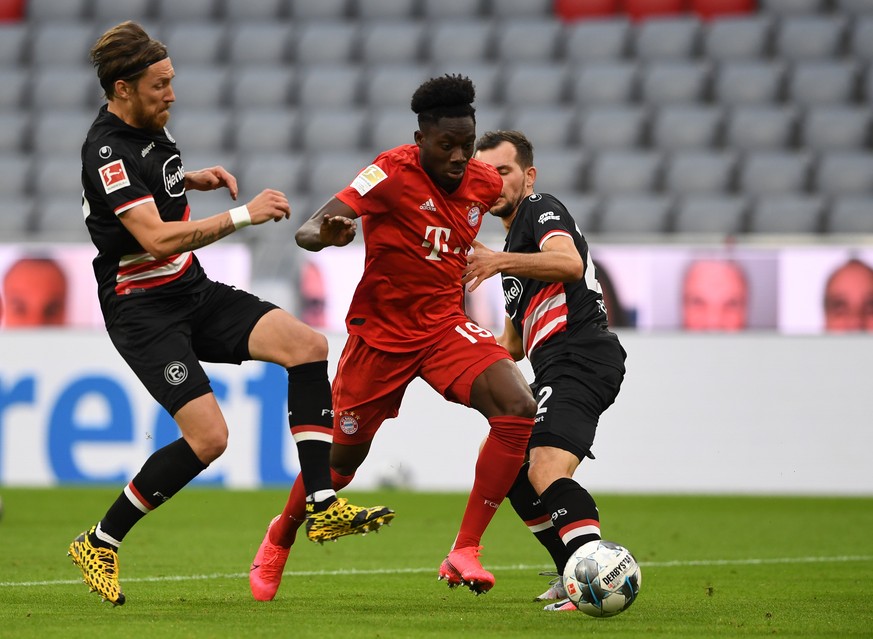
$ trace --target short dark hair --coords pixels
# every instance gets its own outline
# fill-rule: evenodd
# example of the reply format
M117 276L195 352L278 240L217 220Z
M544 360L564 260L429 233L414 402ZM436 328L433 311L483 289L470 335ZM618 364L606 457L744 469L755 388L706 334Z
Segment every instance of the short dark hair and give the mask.
M112 99L115 95L114 85L117 80L136 81L153 64L168 57L167 49L164 44L151 38L139 24L127 20L109 29L99 38L90 51L90 62L97 70L98 78L107 98Z
M420 128L429 123L434 125L440 118L472 117L475 123L475 109L472 105L475 98L475 88L471 80L467 76L445 74L444 76L433 78L423 83L414 93L411 100L411 110L418 115L418 123Z
M533 145L522 132L515 130L498 130L494 131L489 131L483 134L476 143L476 151L489 150L495 148L504 142L509 142L515 147L519 166L523 169L530 168L533 164L534 152Z

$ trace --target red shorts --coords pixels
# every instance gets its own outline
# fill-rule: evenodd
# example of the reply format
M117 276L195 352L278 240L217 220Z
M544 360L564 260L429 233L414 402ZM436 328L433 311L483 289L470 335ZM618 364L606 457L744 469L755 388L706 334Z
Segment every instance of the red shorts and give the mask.
M508 352L497 343L492 333L479 327L470 320L464 319L455 324L450 324L440 339L426 348L417 351L397 353L372 348L358 336L350 335L342 352L333 386L334 423L333 438L335 443L352 445L370 442L384 420L397 416L405 390L413 379L420 377L448 400L469 406L472 385L475 379L492 364L502 359L512 359Z

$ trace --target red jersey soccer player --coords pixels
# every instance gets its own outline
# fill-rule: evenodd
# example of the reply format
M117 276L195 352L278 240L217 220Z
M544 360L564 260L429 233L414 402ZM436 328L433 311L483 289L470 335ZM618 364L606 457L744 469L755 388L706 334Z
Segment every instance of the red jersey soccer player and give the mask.
M464 313L462 276L467 264L466 256L479 229L482 218L501 193L502 182L496 170L472 158L475 140L474 86L468 78L448 75L426 81L413 95L411 105L419 120L414 143L383 152L344 189L318 210L297 232L297 244L311 251L348 244L355 236L358 216L362 219L366 249L365 268L347 315L348 341L343 351L333 389L335 410L331 464L336 490L347 485L367 455L374 435L385 419L396 417L407 385L419 376L447 399L476 409L488 419L491 431L478 457L474 482L457 537L438 573L452 588L463 584L479 595L494 586L494 577L479 563L480 539L520 468L537 409L528 385L509 355L490 332L474 324ZM259 551L261 562L252 568L250 581L255 599L270 600L278 589L287 555L303 517L303 488L297 481L282 515L269 528Z

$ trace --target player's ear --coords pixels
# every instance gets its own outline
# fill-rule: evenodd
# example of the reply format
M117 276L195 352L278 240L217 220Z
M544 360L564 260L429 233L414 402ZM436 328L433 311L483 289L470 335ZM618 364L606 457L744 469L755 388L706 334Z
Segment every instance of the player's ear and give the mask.
M416 130L414 133L414 140L416 145L420 147L422 146L424 138L424 133L420 130Z
M132 92L132 87L127 81L119 79L114 82L115 96L122 99L128 99Z
M525 184L526 188L533 188L536 180L536 174L537 172L536 167L532 166L525 171Z

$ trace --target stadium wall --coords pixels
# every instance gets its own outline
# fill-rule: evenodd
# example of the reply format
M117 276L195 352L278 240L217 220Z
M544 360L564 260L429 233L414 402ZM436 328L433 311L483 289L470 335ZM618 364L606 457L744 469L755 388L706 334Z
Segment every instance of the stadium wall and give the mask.
M597 460L585 462L578 476L593 492L661 492L789 494L873 494L873 475L868 458L873 447L870 336L695 335L622 333L621 337L629 353L627 381L616 404L604 416L594 451ZM0 332L0 485L45 486L76 483L122 483L134 474L151 451L179 436L173 421L150 399L113 349L104 332L38 329ZM423 490L465 490L470 486L477 447L486 432L486 420L466 408L447 404L419 379L410 386L399 418L386 423L374 443L371 455L353 484L362 490L384 484L406 485ZM296 454L287 430L284 371L274 366L249 363L239 366L206 365L231 428L229 451L198 479L199 483L241 488L290 484L297 471ZM330 338L333 366L341 351L344 335Z

